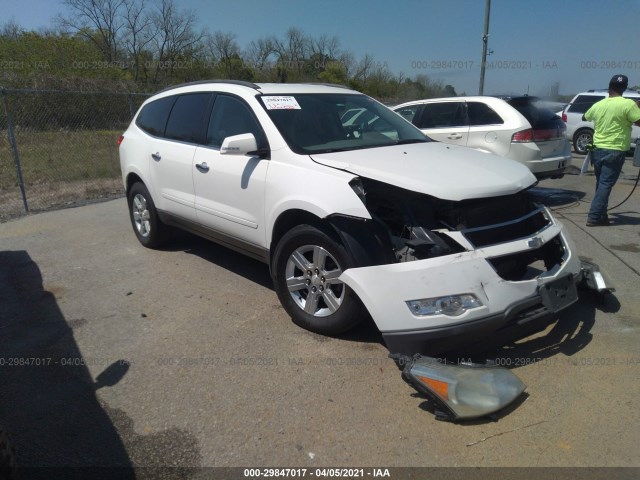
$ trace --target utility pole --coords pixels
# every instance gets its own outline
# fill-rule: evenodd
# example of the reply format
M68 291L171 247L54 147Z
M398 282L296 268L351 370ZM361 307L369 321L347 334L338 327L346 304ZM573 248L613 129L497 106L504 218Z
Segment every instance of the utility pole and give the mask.
M489 22L490 14L491 0L486 0L484 22L484 31L482 39L483 43L483 50L482 57L480 78L479 91L479 95L483 95L486 63L487 53L488 48L489 30Z

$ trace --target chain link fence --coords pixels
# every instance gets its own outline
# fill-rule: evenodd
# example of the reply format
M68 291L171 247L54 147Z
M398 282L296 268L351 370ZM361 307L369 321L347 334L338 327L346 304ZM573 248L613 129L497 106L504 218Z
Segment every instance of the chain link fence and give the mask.
M150 95L144 94L108 93L93 93L35 90L3 90L1 91L0 124L0 222L28 213L83 204L91 200L111 198L123 195L117 141L141 104Z

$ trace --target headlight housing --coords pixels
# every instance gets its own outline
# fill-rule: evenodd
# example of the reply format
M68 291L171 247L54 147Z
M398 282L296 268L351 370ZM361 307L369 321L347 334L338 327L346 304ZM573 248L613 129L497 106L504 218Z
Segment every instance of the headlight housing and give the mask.
M453 420L477 418L491 414L509 405L525 391L526 385L508 369L499 366L471 364L445 364L433 358L419 356L411 357L395 355L391 357L403 364L403 379L437 404L436 417L443 420Z

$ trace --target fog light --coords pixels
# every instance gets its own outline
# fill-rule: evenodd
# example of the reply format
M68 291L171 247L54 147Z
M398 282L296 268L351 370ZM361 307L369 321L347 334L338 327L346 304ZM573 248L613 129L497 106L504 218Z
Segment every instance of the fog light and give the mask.
M448 296L407 301L406 303L413 314L417 316L424 316L437 315L458 316L470 309L483 306L482 302L473 294L461 294Z
M476 418L491 414L509 405L521 395L526 388L525 384L510 371L503 367L473 364L445 364L431 357L392 355L390 356L403 365L403 378L416 389L433 400L437 406L435 413L438 419L449 420Z

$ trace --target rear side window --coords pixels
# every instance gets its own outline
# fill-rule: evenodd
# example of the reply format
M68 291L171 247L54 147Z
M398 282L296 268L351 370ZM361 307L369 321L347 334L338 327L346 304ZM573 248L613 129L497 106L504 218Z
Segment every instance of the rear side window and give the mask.
M504 122L502 118L492 109L486 104L479 102L467 102L469 122L470 126L493 125L503 124Z
M207 93L197 93L193 94L182 95L178 97L171 111L166 128L165 137L171 139L192 143L201 143L203 132L203 121L205 113L207 109L211 94Z
M586 95L579 95L569 106L567 110L568 112L575 113L584 114L592 105L606 97L601 96Z
M176 98L175 96L171 96L156 100L145 105L136 120L136 125L144 131L152 135L160 137L164 136L165 127L172 107Z
M423 111L418 123L413 122L419 128L438 128L466 126L467 123L464 112L464 102L445 102L441 103L433 103L424 105Z

